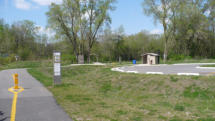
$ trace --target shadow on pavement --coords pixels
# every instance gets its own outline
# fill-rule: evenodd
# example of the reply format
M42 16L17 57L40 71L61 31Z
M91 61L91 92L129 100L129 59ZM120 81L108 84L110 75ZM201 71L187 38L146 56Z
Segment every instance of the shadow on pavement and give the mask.
M1 110L0 113L0 121L4 121L9 117L4 117L4 114Z

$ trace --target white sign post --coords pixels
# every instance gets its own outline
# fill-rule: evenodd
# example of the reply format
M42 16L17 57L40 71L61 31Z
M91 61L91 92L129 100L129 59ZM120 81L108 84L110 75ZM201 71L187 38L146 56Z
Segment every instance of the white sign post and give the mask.
M54 65L54 85L62 84L61 83L61 65L60 61L61 53L59 52L54 52L53 55L53 59L54 63L53 61Z

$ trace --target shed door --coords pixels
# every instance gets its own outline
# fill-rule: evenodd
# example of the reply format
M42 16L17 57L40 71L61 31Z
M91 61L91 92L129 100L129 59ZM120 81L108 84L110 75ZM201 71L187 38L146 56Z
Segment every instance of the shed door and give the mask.
M147 55L144 55L143 58L143 64L147 64Z

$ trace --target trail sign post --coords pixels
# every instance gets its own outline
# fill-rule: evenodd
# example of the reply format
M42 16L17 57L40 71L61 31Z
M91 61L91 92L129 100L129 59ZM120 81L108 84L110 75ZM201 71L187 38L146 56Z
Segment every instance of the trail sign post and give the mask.
M62 84L61 83L61 62L60 64L61 59L60 61L61 53L60 52L56 52L56 50L53 54L53 58L54 68L54 85Z

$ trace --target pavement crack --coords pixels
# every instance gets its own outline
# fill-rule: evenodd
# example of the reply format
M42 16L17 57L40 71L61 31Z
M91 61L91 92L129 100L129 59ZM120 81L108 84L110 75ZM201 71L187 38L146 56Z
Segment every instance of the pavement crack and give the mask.
M4 117L4 112L2 111L0 111L0 121L4 121L10 117ZM2 117L4 118L1 118Z

